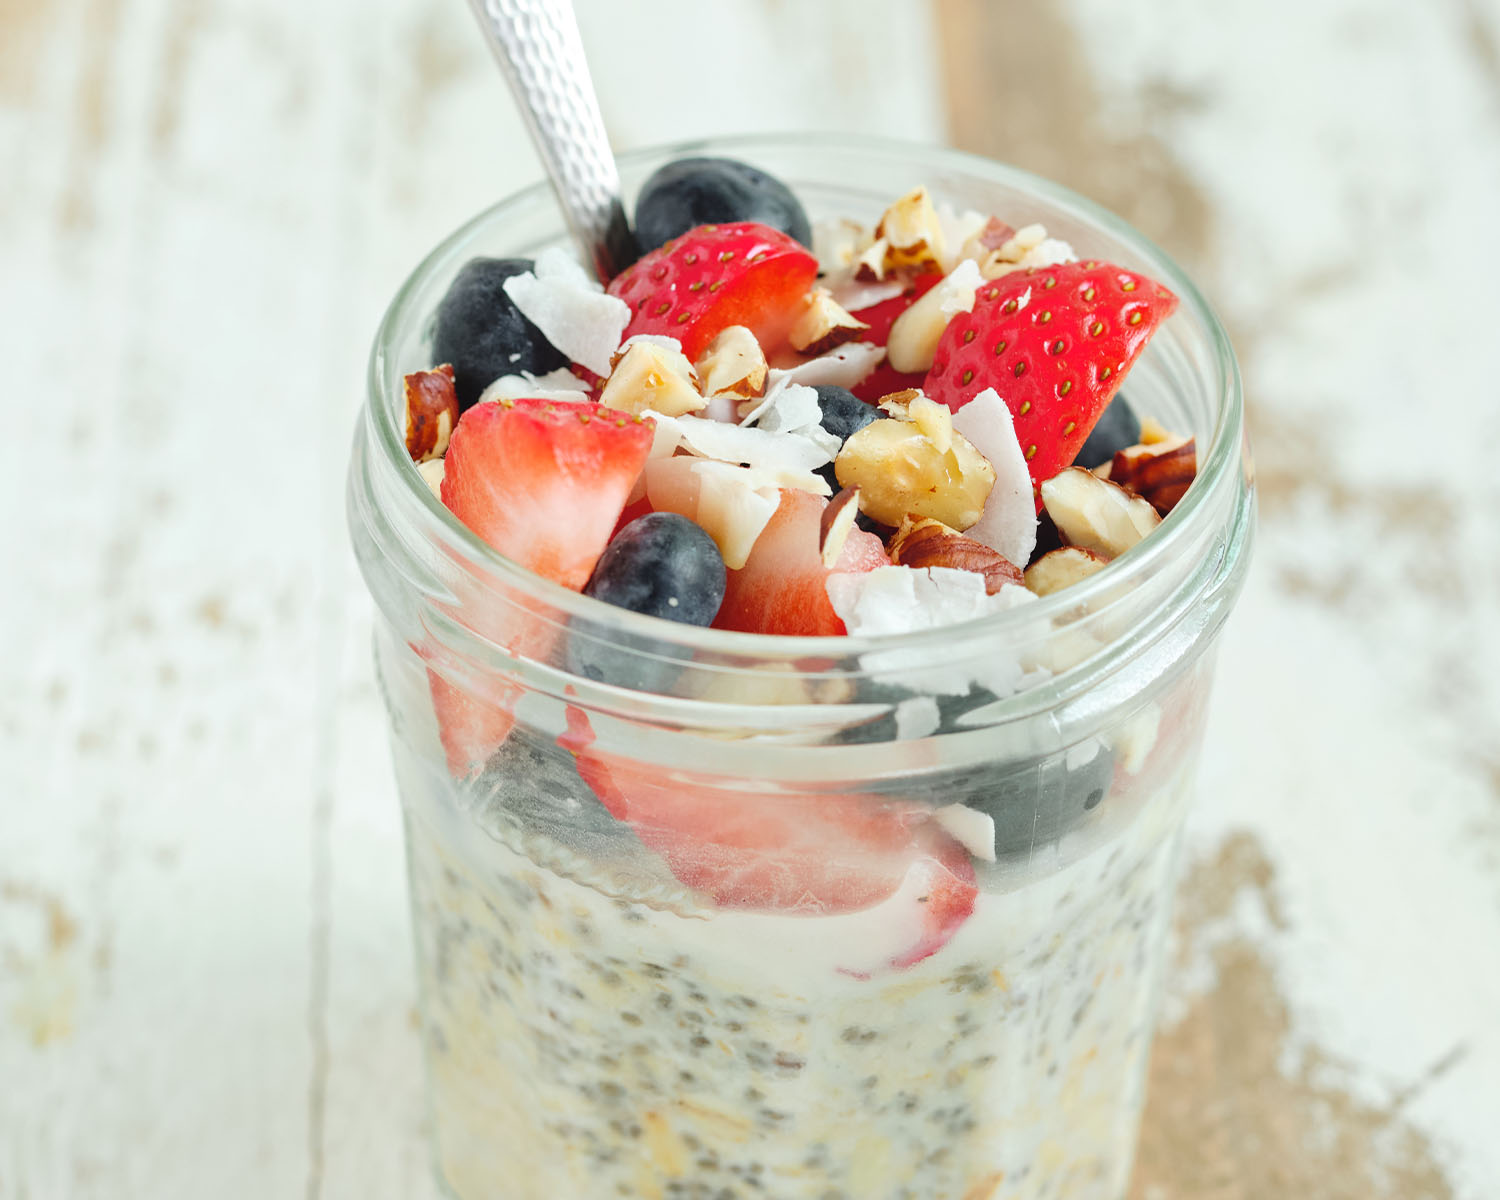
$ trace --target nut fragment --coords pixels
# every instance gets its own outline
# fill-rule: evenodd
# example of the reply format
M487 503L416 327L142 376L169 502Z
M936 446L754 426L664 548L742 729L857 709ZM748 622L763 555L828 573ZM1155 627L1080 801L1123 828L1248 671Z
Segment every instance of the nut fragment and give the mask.
M732 325L722 330L708 346L695 365L704 396L728 394L744 398L761 396L765 390L768 368L763 350L752 332L746 326Z
M889 243L885 238L877 237L856 256L853 263L853 275L856 280L867 283L882 281L885 277Z
M789 340L794 349L811 356L824 353L845 342L853 340L863 331L869 329L869 325L853 317L838 304L826 288L816 286L808 295L805 308L790 331Z
M708 404L696 385L696 373L691 364L681 353L650 341L632 339L618 358L600 396L600 403L606 407L637 415L648 410L670 416L679 416L701 410Z
M907 404L906 415L936 447L941 452L946 453L952 448L954 431L952 410L917 391Z
M908 419L909 407L911 403L922 397L924 393L920 389L909 388L886 394L877 401L877 407L897 419L904 420Z
M1130 446L1115 453L1108 478L1147 500L1164 516L1179 502L1196 476L1196 451L1194 438L1180 439Z
M1130 549L1160 523L1160 517L1150 503L1082 467L1070 467L1041 484L1040 491L1045 508L1065 541L1071 545L1098 552L1107 557L1114 557Z
M899 315L891 327L887 344L888 360L893 368L902 372L924 372L932 366L935 350L947 325L957 313L972 311L977 289L984 281L977 266L972 261L964 260L943 280L920 297Z
M944 248L944 237L941 224L931 199L925 187L919 187L900 198L887 209L876 228L876 237L886 241L885 271L907 268L917 271L941 271Z
M960 258L969 258L982 263L992 251L997 250L1008 242L1016 233L1013 227L996 217L991 216L983 226L965 241Z
M1027 568L1024 575L1025 586L1037 596L1047 596L1083 580L1105 566L1108 560L1105 556L1094 551L1075 546L1069 546L1049 551Z
M826 274L851 270L858 253L874 239L871 231L861 223L845 218L814 222L812 226L813 252L818 261L820 273Z
M859 487L843 488L827 505L821 516L819 545L822 562L825 568L833 569L837 564L859 511Z
M445 464L443 458L433 458L422 462L417 465L418 472L435 497L441 502L442 498L441 492L443 480L445 476Z
M967 439L954 432L947 450L941 449L917 422L886 417L869 424L848 439L835 460L835 474L841 486L861 488L860 508L876 520L896 528L909 514L936 519L958 531L977 523L996 478L992 466Z
M1176 436L1171 433L1153 418L1148 416L1142 419L1141 424L1140 440L1142 444L1151 445L1172 440Z
M1039 224L1031 224L1018 230L981 260L981 270L985 279L993 280L1013 271L1025 268L1039 268L1073 260L1075 256L1071 246L1065 242L1048 236L1045 227Z
M965 536L941 522L930 519L908 520L893 537L887 549L893 564L917 568L940 567L971 571L984 577L987 594L995 594L1004 586L1022 583L1023 575L1019 569L990 547Z
M455 387L455 374L452 364L443 364L430 371L418 371L403 377L406 409L406 446L413 460L418 463L443 456L459 416Z

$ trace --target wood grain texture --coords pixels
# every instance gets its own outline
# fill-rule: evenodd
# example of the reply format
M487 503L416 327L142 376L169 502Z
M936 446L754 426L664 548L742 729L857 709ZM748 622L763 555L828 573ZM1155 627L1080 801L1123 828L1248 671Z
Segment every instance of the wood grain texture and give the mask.
M1466 394L1482 358L1443 333L1489 305L1469 265L1500 248L1479 196L1500 176L1500 110L1494 103L1500 3L1468 0L1411 13L1395 3L1244 6L1156 3L1148 14L1095 0L936 1L951 130L958 145L1054 176L1120 212L1184 261L1222 312L1242 357L1261 496L1260 546L1249 592L1229 628L1178 936L1182 950L1155 1056L1134 1200L1301 1196L1340 1200L1476 1200L1500 1193L1500 1161L1477 1113L1500 1111L1500 960L1479 948L1500 945L1500 796L1490 747L1500 744L1500 642L1492 619L1500 575L1469 566L1500 551L1493 472L1484 467L1500 418ZM1419 449L1412 424L1430 419L1473 430L1449 456ZM1464 251L1417 258L1417 248L1449 237ZM1453 350L1436 362L1424 348L1441 342Z
M401 0L0 0L0 216L0 354L13 378L0 461L0 1023L0 1200L186 1200L203 1196L373 1200L430 1197L398 810L369 663L369 610L342 529L341 479L370 334L398 281L440 234L538 173L519 122L462 4ZM1041 168L1115 206L1190 263L1235 328L1252 390L1265 500L1261 566L1226 639L1182 933L1141 1162L1140 1200L1276 1194L1489 1200L1500 1192L1500 1157L1484 1114L1500 1111L1500 985L1476 948L1500 943L1500 654L1491 615L1500 602L1500 555L1491 447L1500 442L1487 344L1449 336L1471 324L1483 279L1464 265L1500 251L1486 204L1500 178L1496 0L1212 6L1165 0L1147 14L1098 1L907 4L583 0L581 23L617 145L755 128L827 127L941 137ZM1430 455L1412 431L1414 397L1466 435ZM729 52L745 82L705 89L705 45ZM1370 1146L1369 1175L1337 1169Z

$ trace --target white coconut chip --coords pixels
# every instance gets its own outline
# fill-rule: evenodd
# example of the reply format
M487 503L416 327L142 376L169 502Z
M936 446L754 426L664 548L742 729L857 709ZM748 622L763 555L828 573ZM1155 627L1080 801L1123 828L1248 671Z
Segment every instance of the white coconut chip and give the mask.
M984 579L976 573L948 568L914 568L893 566L862 573L831 572L824 586L834 609L852 636L889 635L936 628L997 614L1034 601L1036 597L1019 585L1007 585L993 595L986 594ZM931 652L923 649L895 649L869 652L862 656L862 666L883 680L921 688L936 694L962 695L976 682L1003 698L1021 687L1025 671L1018 660L996 653L976 659L933 665Z
M700 457L787 473L810 472L832 460L833 455L809 438L792 434L736 425L693 416L671 417L647 411L646 415L661 423L671 423L686 449Z
M972 210L956 211L949 203L943 202L936 205L935 210L939 225L943 232L943 240L946 251L941 264L945 272L950 272L957 266L962 247L987 224L989 217L985 214Z
M859 280L852 271L847 270L827 277L820 281L822 286L826 287L835 301L847 312L853 313L904 294L907 286L906 282L898 278L880 281Z
M869 227L847 218L836 218L811 222L812 250L819 263L820 272L826 275L835 274L850 267L860 250L873 240L873 232Z
M996 476L979 521L964 534L990 547L1018 567L1025 568L1036 545L1038 523L1028 465L1014 429L1011 411L993 388L987 388L953 414L953 429L969 440L990 463Z
M555 348L601 376L609 374L610 364L631 315L627 303L606 293L567 251L555 247L538 254L534 271L512 276L503 283L504 290L523 315L532 322Z
M941 722L941 715L936 699L930 695L908 697L898 702L894 710L897 740L914 740L926 737L938 729Z
M489 384L481 393L477 403L484 403L500 399L532 398L566 402L588 402L590 398L587 384L564 367L539 376L526 372L501 376Z
M755 486L755 472L721 462L701 460L694 464L693 470L701 482L694 519L716 542L726 567L736 569L743 568L756 541L778 508L780 501L780 489L775 486Z
M933 815L935 822L974 856L988 862L996 862L994 819L990 815L961 804L952 804L936 809Z
M826 385L853 388L866 379L884 360L886 352L884 347L862 342L850 342L827 353L783 370L773 368L768 374L767 391L780 380L810 386Z
M620 343L617 353L622 353L631 345L638 342L647 343L658 346L673 353L682 354L682 345L679 339L666 335L643 333L634 335Z
M784 376L768 387L763 399L739 422L743 426L754 426L768 432L786 433L810 440L828 454L830 461L836 456L843 443L821 426L821 407L815 389L805 385L788 383Z

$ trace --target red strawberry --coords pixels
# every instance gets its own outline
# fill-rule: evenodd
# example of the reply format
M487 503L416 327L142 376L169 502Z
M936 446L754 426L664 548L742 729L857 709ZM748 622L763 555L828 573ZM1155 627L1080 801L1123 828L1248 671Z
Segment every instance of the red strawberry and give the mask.
M891 328L898 317L925 293L942 280L943 274L936 272L928 272L917 277L903 294L864 308L850 315L870 326L868 330L861 333L859 340L884 347L888 342ZM901 373L884 362L863 381L851 389L859 398L871 404L891 393L922 386L923 376L917 373Z
M920 804L861 796L737 790L685 772L661 772L593 747L594 736L585 713L569 708L569 731L559 742L576 755L579 772L611 814L628 824L644 844L660 855L681 883L708 894L720 907L826 916L865 909L907 892L911 910L891 914L891 946L882 954L882 965L901 970L938 951L972 912L978 892L969 853L932 820L931 811ZM834 963L848 973L865 974L868 963L856 968Z
M1012 272L979 289L972 312L954 316L943 333L924 384L927 395L956 411L984 389L993 387L1010 408L1035 488L1069 465L1155 329L1176 309L1176 296L1149 278L1110 264L1090 261Z
M756 541L743 568L729 571L725 596L713 625L718 628L779 635L836 636L847 633L827 596L825 585L830 572L823 564L819 548L820 523L828 501L797 489L783 489L779 506ZM851 530L834 570L861 573L890 564L879 538L856 528Z
M818 269L816 259L800 244L779 231L760 224L745 222L696 227L649 253L611 281L607 292L626 301L634 313L623 335L656 334L677 337L687 358L695 362L714 337L729 325L747 325L768 351L785 338L798 314L798 303L813 284Z
M446 456L441 498L447 507L491 546L519 564L571 590L581 590L608 541L652 445L652 427L644 421L592 404L520 399L478 404L465 412L453 432ZM474 772L506 737L513 721L514 688L493 680L486 697L429 671L435 708L450 769L459 778ZM551 648L552 628L503 603L482 604L482 597L454 613L461 620L520 655L537 658Z
M646 459L654 436L650 423L595 404L520 399L478 405L465 412L454 431L445 459L442 499L449 509L495 549L532 571L573 590L581 590L608 541Z

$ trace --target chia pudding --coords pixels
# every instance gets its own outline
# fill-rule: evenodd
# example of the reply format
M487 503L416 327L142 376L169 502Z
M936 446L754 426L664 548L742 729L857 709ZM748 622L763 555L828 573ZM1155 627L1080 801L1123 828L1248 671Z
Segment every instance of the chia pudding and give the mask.
M1203 726L1214 640L1242 581L1253 509L1232 357L1210 310L1168 259L1079 198L1000 166L926 149L851 148L835 142L747 143L774 171L729 158L647 156L631 168L639 258L607 281L588 275L541 192L522 193L453 236L403 287L377 339L371 397L349 475L355 549L381 611L375 650L403 803L437 1174L457 1200L1122 1200L1133 1157L1178 845ZM910 184L924 165L953 195Z
M727 912L685 903L678 911L625 899L540 865L523 851L529 839L475 839L472 814L455 807L451 783L408 762L402 780L438 1164L460 1198L644 1197L955 1200L1110 1200L1123 1194L1138 1117L1177 842L1190 768L1184 761L1119 834L1053 872L1071 848L1061 843L1030 862L1001 863L964 924L940 952L903 972L861 980L834 965L890 940L889 923L903 897L858 914L819 918ZM556 860L530 838L532 853Z

